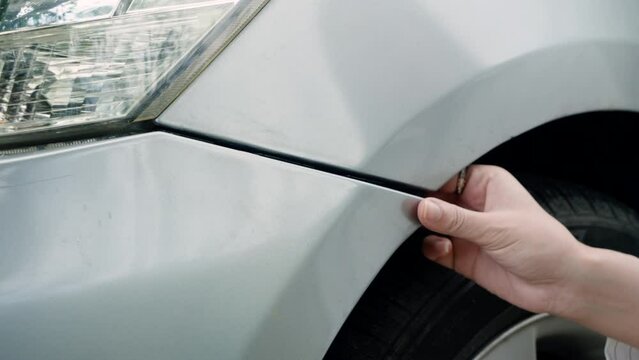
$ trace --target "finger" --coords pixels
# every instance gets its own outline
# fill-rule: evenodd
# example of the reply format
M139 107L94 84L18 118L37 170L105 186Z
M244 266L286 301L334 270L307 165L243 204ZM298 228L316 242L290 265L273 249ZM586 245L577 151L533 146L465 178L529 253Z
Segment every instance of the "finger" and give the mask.
M494 187L500 188L500 192L504 192L513 187L512 183L516 181L512 175L505 170L496 166L484 165L472 165L467 168L465 179L465 190L460 196L456 192L459 179L459 174L453 177L449 180L438 190L427 195L441 199L448 202L460 204L467 208L479 211L485 210L485 206L489 183L493 183Z
M448 268L452 269L454 264L453 262L454 256L452 243L450 239L436 235L429 235L423 240L422 247L423 255L430 260Z
M421 223L427 228L435 232L448 235L467 239L471 241L477 238L481 238L487 227L486 221L488 220L484 214L463 208L436 198L426 198L419 203L418 210L418 217Z

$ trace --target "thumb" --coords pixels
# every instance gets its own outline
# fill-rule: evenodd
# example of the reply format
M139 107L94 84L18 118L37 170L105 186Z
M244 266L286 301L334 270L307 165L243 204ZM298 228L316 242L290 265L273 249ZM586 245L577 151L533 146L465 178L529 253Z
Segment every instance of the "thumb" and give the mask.
M469 210L436 198L426 198L419 203L418 210L418 217L420 221L424 226L432 231L454 237L464 238L471 241L481 236L486 228L485 221L482 213Z

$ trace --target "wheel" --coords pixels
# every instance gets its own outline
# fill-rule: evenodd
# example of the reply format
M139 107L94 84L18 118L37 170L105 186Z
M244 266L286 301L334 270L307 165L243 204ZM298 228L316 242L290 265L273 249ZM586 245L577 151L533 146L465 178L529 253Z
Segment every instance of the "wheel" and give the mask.
M421 229L400 247L371 284L345 323L326 354L324 360L393 359L477 359L486 360L509 359L603 359L604 338L568 322L545 315L535 315L513 306L498 298L450 270L428 261L421 254L421 240L426 234ZM636 212L615 199L580 186L549 180L527 177L519 179L543 207L571 230L579 240L593 246L605 247L639 256L639 218Z

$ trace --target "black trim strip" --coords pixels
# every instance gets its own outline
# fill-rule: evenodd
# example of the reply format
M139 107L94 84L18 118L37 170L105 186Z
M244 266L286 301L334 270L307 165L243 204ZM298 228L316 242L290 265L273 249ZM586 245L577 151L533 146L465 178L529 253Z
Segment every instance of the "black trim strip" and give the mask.
M164 127L152 121L144 121L112 126L104 126L82 127L58 134L50 135L45 140L40 136L35 137L23 136L20 142L14 142L10 144L4 144L0 140L0 156L5 155L25 153L86 143L157 131L163 132L252 154L308 168L349 178L405 193L417 196L423 197L427 194L428 190L424 188L374 175L367 174L328 164L255 146L222 139L212 136L198 134L185 130L180 130Z
M374 175L367 174L320 162L255 146L236 142L223 139L212 136L197 134L189 131L163 127L158 127L157 130L175 135L224 147L265 157L272 159L345 177L372 184L409 194L421 197L427 196L428 190L424 188Z

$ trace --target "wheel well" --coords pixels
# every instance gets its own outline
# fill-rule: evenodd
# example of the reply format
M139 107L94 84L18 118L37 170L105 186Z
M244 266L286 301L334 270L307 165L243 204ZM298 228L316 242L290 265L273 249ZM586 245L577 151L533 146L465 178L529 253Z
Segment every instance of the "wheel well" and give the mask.
M563 118L547 123L509 140L478 159L475 163L499 165L515 173L528 173L584 185L612 196L634 208L639 210L639 189L634 185L639 183L639 178L633 178L634 167L639 165L639 130L639 113L615 111L585 113ZM420 306L418 289L426 285L435 287L434 293L441 294L449 301L453 296L442 291L444 283L451 280L451 273L426 261L405 260L411 256L423 260L420 253L422 239L428 232L421 227L394 253L361 298L333 342L325 359L338 358L341 350L348 349L350 339L368 344L385 341L392 344L398 333L392 333L401 323L391 317ZM385 319L371 325L362 326L368 317L373 318L384 311L391 320ZM383 351L383 347L354 348L361 356L369 358L363 351ZM415 284L411 278L416 274L427 274ZM427 301L441 301L435 295ZM428 270L412 268L413 266L428 267ZM481 295L474 295L474 304ZM404 266L411 266L407 273ZM490 338L475 337L486 341ZM465 283L453 283L462 287ZM396 311L398 305L404 310ZM507 311L506 316L515 316Z
M639 209L639 178L634 176L639 165L639 113L616 111L586 113L562 118L537 127L502 144L477 160L476 163L499 165L513 172L531 173L582 184L612 196L636 209Z

